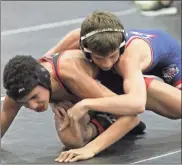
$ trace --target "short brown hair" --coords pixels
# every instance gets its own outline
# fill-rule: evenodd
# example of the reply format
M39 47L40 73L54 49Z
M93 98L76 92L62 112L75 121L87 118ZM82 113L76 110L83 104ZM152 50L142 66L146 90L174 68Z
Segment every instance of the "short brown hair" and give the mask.
M114 52L117 48L119 48L121 41L122 43L123 38L121 34L121 32L101 32L96 34L95 34L87 38L82 41L83 46L89 49L94 52L100 54L98 55L106 56L110 53ZM85 36L88 33L95 30L108 28L117 29L124 29L123 25L121 24L119 19L113 14L109 12L97 11L95 11L87 16L85 20L83 22L81 26L81 30L80 34L81 36Z

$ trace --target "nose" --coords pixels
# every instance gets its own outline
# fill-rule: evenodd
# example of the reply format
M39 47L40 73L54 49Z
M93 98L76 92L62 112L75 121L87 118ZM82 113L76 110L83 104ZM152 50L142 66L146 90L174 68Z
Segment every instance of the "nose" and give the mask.
M103 61L102 65L102 69L105 70L107 70L111 68L113 64L111 60L106 60L104 61Z
M28 104L28 108L35 111L37 109L38 105L35 101L29 101Z

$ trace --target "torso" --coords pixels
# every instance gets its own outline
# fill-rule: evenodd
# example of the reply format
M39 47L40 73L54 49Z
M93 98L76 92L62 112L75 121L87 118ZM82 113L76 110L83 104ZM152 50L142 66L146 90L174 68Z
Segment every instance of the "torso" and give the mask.
M127 41L127 45L131 44L134 40L142 40L143 42L143 44L141 43L139 47L140 50L141 48L141 68L144 73L147 73L151 71L156 67L164 67L171 64L172 62L176 60L180 60L180 56L181 48L180 44L171 36L166 32L159 30L149 29L145 30L139 29L133 29L128 31ZM142 48L144 43L148 45L148 50L142 50Z
M71 103L75 103L81 100L81 99L71 92L71 91L66 85L66 83L64 83L64 76L62 76L62 70L61 63L63 63L67 60L69 60L70 66L75 68L80 72L84 72L86 69L86 73L87 71L88 75L92 75L92 77L96 77L96 76L98 73L98 69L96 69L97 67L92 65L84 56L81 50L69 50L61 53L59 53L49 56L44 57L40 59L39 59L41 64L49 71L51 76L52 96L51 100L52 102L56 101L60 101L67 100L73 102ZM58 67L57 70L57 75L55 70L55 68ZM56 64L57 66L55 66L55 62Z
M174 56L174 52L178 52L178 47L176 47L177 41L171 37L168 33L157 30L140 30L134 29L129 31L128 30L128 34L126 47L129 48L129 46L134 40L137 41L140 46L136 48L140 50L141 54L139 56L141 63L141 69L144 74L150 72L154 68L159 65L164 65L172 60ZM123 81L122 77L115 72L111 71L102 71L98 69L94 69L92 66L94 65L84 58L84 57L80 50L68 50L73 52L69 53L65 53L61 55L59 60L65 60L70 58L71 64L69 65L76 65L76 68L81 71L85 68L84 65L88 66L86 67L88 72L94 72L89 75L94 74L93 78L98 79L104 85L116 93L119 94L123 93L122 83ZM63 83L58 80L55 76L52 66L51 62L46 60L42 60L41 64L43 64L51 73L53 90L53 94L52 101L70 100L74 102L80 101L78 97L72 94L66 89L64 88ZM51 59L56 56L54 55L51 57L47 57L45 58ZM109 81L112 79L114 81ZM122 54L121 56L120 58L122 58ZM61 66L60 69L61 71Z
M52 93L51 101L54 102L62 101L67 100L72 101L70 102L75 103L79 101L80 99L76 96L69 92L68 91L63 85L63 83L64 82L60 81L61 77L56 75L55 70L56 69L54 64L53 63L53 58L55 58L54 54L51 58L50 56L48 57L44 57L39 60L41 60L40 64L44 66L50 73L51 77L51 81ZM58 60L60 60L59 58Z

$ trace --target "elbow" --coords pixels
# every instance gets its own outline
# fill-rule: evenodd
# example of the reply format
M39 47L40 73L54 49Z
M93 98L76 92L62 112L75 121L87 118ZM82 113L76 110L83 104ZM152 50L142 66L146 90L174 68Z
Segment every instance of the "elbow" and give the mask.
M136 112L136 115L143 113L144 113L146 104L146 102L144 102L144 101L140 99L136 99L136 96L134 100L133 98L132 104L131 102L133 110Z
M73 29L72 33L76 41L77 39L79 42L80 36L80 30L82 29L79 28L74 30Z
M66 141L60 141L67 147L65 148L72 149L77 149L82 147L86 144L82 142L83 143L78 143L75 141L76 142L72 142L68 141L70 142Z
M140 104L139 103L137 107L138 111L138 114L144 113L145 109L145 104L141 103Z

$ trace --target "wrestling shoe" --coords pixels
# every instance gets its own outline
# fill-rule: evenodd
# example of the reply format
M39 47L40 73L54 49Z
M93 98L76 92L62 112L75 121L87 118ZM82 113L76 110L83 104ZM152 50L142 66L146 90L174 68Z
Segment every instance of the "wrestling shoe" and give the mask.
M141 13L140 14L144 16L151 16L151 17L163 15L174 15L178 13L178 11L176 7L171 6L172 2L166 5L164 5L159 1L154 1L150 3L149 2L145 4L145 0L143 4L140 4L141 9Z
M140 123L127 134L132 135L136 135L143 134L146 132L144 132L146 128L146 126L144 122L140 121Z

